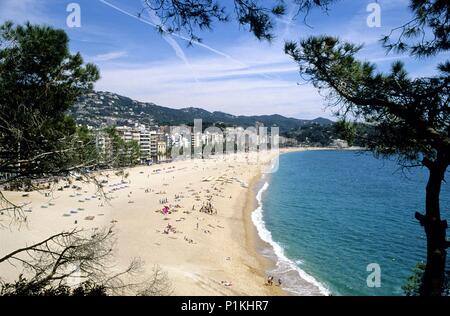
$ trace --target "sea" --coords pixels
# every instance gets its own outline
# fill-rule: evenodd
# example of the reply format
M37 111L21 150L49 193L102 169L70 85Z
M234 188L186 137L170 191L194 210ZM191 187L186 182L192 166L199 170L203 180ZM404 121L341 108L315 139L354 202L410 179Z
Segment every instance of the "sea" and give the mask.
M401 169L395 159L377 159L370 152L325 150L296 152L280 155L277 163L273 163L272 170L264 175L257 188L258 207L252 214L252 219L265 246L260 249L261 254L273 260L274 266L267 274L274 276L275 282L281 281L281 286L292 295L394 296L405 295L401 287L413 273L413 269L417 263L426 259L426 241L423 229L414 217L416 211L424 212L427 170L422 168ZM443 219L450 219L450 184L443 183L441 195L441 213Z

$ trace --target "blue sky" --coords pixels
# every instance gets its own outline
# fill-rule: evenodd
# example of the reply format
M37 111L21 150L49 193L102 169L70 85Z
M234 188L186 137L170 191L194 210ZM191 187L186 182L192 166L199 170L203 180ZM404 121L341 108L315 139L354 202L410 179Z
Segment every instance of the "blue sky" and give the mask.
M401 58L412 76L432 75L440 57L423 60L418 60L404 56L387 55L378 42L380 37L408 20L410 13L407 7L409 0L378 0L381 7L381 28L368 28L366 21L368 14L366 7L374 0L342 0L332 7L328 15L319 10L310 13L306 26L301 16L296 22L288 17L277 21L276 33L277 37L273 43L260 42L235 23L216 24L213 32L198 32L205 45L188 47L182 36L162 36L150 25L132 17L142 8L141 0L81 0L75 1L53 0L0 0L0 22L10 19L18 23L29 20L34 23L43 23L67 30L71 40L71 51L80 51L86 60L99 66L102 78L96 85L96 89L118 93L139 100L175 108L199 107L212 111L220 111L242 115L279 114L300 118L331 117L331 111L326 108L327 101L310 85L302 83L295 64L283 53L284 40L296 40L314 34L330 34L357 43L366 44L359 56L363 59L375 62L381 70L388 69L393 60ZM67 5L74 2L81 6L81 28L70 28L66 25ZM143 16L148 22L153 20L147 11Z

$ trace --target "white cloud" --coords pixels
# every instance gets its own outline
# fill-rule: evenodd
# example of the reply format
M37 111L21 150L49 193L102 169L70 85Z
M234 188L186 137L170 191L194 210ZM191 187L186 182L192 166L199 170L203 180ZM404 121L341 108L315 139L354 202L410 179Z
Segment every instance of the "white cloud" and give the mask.
M104 54L99 54L89 59L93 61L94 62L103 62L115 60L123 57L127 56L127 52L125 51L115 51L113 52L106 53Z
M240 65L244 65L241 61L234 58L226 53L205 44L196 40L189 38L181 34L175 33L168 34L163 34L163 38L172 48L175 52L178 57L190 68L190 64L180 45L176 41L174 38L184 41L188 42L193 45L204 49L210 52L226 58L231 61ZM151 22L143 18L114 5L109 2L105 0L99 0L100 2L121 13L127 16L137 20L142 23L150 26L153 28L158 29L160 24L161 24L159 18L152 11L148 11ZM195 72L192 76L196 77Z
M274 51L263 49L258 51L256 61L246 66L240 66L227 59L216 56L190 59L191 69L178 59L173 58L147 64L111 64L101 72L102 78L96 85L96 89L115 92L138 100L176 108L180 108L192 106L199 107L212 111L221 111L234 114L254 115L269 114L278 114L308 118L314 118L318 116L331 116L323 111L323 99L318 94L315 88L309 85L297 85L297 68L292 61L282 62L279 57L276 63L270 62ZM246 62L252 59L243 51L236 55ZM198 82L192 78L192 68L198 76ZM290 75L293 79L286 79L286 75ZM278 49L278 55L284 55ZM238 53L237 47L233 52Z
M244 36L234 41L233 46L224 48L220 51L203 44L199 45L210 55L192 58L187 65L183 59L169 58L146 64L111 63L101 71L102 79L96 84L96 89L115 92L138 100L176 108L180 108L192 106L199 107L212 111L222 111L227 113L248 115L277 114L307 118L331 115L323 112L323 99L312 85L296 85L300 79L297 66L290 58L283 53L284 41L280 39L272 44L255 40L253 37Z
M175 53L178 58L183 61L185 65L189 68L192 68L190 63L184 51L181 47L169 32L167 32L166 28L162 27L163 32L161 35L164 40L171 46ZM156 25L162 25L162 21L161 20L156 14L153 10L150 9L150 7L146 6L144 2L143 1L143 6L148 9L147 10L148 15L152 23ZM196 75L194 70L192 70L193 75L196 79L197 81L197 75Z
M46 5L46 1L26 0L0 0L0 23L7 20L11 20L17 23L23 23L29 21L36 24L45 23L50 23L49 19L45 15L44 13Z

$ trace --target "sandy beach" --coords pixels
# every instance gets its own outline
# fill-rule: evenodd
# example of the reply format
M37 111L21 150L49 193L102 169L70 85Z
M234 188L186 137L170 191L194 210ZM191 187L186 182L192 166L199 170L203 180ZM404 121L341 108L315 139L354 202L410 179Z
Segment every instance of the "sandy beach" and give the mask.
M0 230L1 256L21 247L40 241L55 233L76 228L91 229L113 226L117 234L117 248L115 252L116 270L125 269L132 258L139 258L144 261L148 273L156 264L167 272L173 286L173 295L286 295L278 286L265 286L266 273L269 263L255 251L258 240L255 228L251 220L251 212L256 208L253 186L278 152L274 151L257 155L259 160L249 154L232 161L224 159L191 160L127 169L127 177L120 176L111 171L99 173L97 179L104 182L104 191L109 200L102 198L94 185L75 180L68 189L66 181L57 185L65 188L53 191L46 196L46 191L34 192L25 197L22 192L5 192L6 197L18 205L27 204L24 208L28 220L19 229L15 226ZM21 270L4 262L0 267L1 275L5 280L16 278ZM164 214L163 209L166 205L168 213ZM79 188L73 189L73 184Z

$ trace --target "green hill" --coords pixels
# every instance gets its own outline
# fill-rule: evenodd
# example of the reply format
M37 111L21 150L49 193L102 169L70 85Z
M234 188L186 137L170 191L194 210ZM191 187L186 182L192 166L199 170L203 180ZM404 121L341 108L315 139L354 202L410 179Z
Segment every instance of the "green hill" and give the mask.
M133 125L137 123L149 125L176 125L185 124L192 125L195 119L203 119L204 125L217 124L222 124L226 126L240 126L244 127L253 126L258 122L262 123L266 126L279 126L281 131L286 131L314 123L324 126L334 124L330 120L322 118L318 118L314 120L304 120L286 117L276 114L272 115L250 116L237 116L221 112L210 112L206 110L192 107L181 109L174 109L157 105L152 103L139 102L123 96L108 92L94 92L81 97L70 111L70 114L76 119L77 123L98 127L109 125Z

